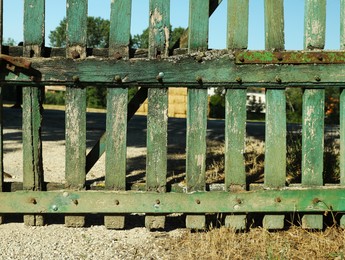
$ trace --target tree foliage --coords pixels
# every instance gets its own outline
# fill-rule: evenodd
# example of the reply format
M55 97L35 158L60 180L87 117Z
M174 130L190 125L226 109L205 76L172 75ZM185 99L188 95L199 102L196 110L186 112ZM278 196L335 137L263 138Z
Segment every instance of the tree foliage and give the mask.
M87 46L93 48L101 48L108 47L109 43L109 36L110 24L109 20L104 19L99 17L87 17ZM60 23L58 27L55 28L55 30L51 31L49 37L51 46L56 47L66 47L66 34L67 20L65 17Z

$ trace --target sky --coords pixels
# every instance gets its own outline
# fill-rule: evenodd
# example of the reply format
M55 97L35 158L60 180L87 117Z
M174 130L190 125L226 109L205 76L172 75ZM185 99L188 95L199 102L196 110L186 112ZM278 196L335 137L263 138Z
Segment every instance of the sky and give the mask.
M285 46L287 50L298 50L303 49L304 2L304 0L284 0L285 10ZM17 43L23 40L23 4L24 0L3 0L4 4L4 40L11 38ZM249 21L249 33L248 48L254 50L264 49L264 0L250 0ZM210 18L209 23L209 48L214 49L222 49L226 48L227 0L223 0L221 4ZM340 0L327 0L326 43L325 49L339 49L340 43ZM50 31L55 29L66 14L66 0L46 0L46 23L45 28L46 46L51 46L48 38ZM131 35L140 34L144 29L148 27L149 0L132 0L132 8ZM170 18L173 28L178 27L188 27L189 0L171 0L171 11ZM88 9L88 15L108 19L110 15L110 0L89 0Z

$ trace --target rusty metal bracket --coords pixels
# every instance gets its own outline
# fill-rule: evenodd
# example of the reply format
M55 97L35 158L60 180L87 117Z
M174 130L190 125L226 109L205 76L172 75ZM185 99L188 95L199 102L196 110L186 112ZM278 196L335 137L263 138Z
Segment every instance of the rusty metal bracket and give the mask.
M235 53L235 63L238 64L296 64L294 65L303 64L345 64L345 51L239 51Z
M6 69L7 69L13 72L16 70L16 66L17 68L30 69L31 67L31 61L26 60L25 58L19 57L13 57L8 55L2 54L0 54L0 60L5 61L6 63Z

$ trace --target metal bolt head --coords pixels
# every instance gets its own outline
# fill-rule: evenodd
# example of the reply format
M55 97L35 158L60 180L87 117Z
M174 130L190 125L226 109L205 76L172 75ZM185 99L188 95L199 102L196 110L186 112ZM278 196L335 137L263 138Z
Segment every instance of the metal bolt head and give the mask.
M164 78L165 74L164 76L164 72L159 72L158 77L160 78Z
M196 199L196 203L199 204L202 202L198 199Z
M79 82L80 79L79 76L73 76L73 78L72 78L74 82Z
M79 203L77 199L74 199L72 200L73 204L78 205L78 203Z
M121 83L122 81L122 80L120 75L116 75L115 78L114 78L117 83Z
M240 57L239 60L240 62L244 62L245 61L244 57Z
M241 77L237 77L236 80L236 82L241 83L242 83L242 78Z
M275 201L278 203L282 202L281 201L281 199L282 198L279 197L275 198Z
M57 205L52 205L52 209L53 211L57 211L58 209Z
M275 79L277 83L281 83L282 81L280 77L278 76L277 75Z
M37 202L35 198L31 198L30 201L30 203L35 204L33 205L37 204Z
M80 53L77 51L75 50L71 52L71 55L73 59L77 59L80 58Z
M119 205L120 204L119 200L115 200L115 205Z
M156 204L160 204L160 200L158 198L156 201Z
M201 76L197 76L196 79L196 80L200 85L203 81L203 80Z
M318 82L322 80L321 79L319 76L315 76L315 80Z

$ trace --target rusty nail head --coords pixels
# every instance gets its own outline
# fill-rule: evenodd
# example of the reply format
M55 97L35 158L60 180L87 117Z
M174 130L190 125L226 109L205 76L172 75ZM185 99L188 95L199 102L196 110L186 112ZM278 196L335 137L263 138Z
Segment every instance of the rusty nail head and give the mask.
M35 198L31 198L30 201L30 203L35 204L37 204L37 202Z
M80 79L79 76L73 76L73 81L75 82L79 82Z
M120 205L119 200L115 200L115 205L119 205L119 203Z
M80 53L77 51L75 50L71 52L71 55L73 59L77 59L80 58Z
M242 83L242 78L241 77L237 77L236 80L236 82L241 83Z
M279 203L281 202L281 198L279 197L278 197L274 200Z
M321 61L323 60L323 56L320 54L318 54L317 57L318 60Z
M196 79L196 80L198 83L202 83L203 80L201 76L197 76Z
M72 200L75 205L78 205L78 200L76 199L74 199Z
M244 57L241 56L239 59L240 62L244 62L245 61Z
M277 56L278 61L282 61L283 59L283 57L281 53L280 52Z
M319 82L320 80L321 82L321 78L319 76L315 76L315 80Z
M237 197L236 201L238 204L242 204L242 200L238 198Z
M117 83L121 83L122 81L122 80L120 75L116 75L115 78L114 78Z
M196 203L199 204L202 202L198 199L196 199Z
M156 204L160 204L160 200L158 198L156 201Z
M317 198L314 198L313 200L313 204L317 204L318 203L322 201Z
M280 77L278 76L277 75L275 79L277 83L281 83L282 81Z
M115 58L115 59L119 60L122 59L122 55L118 52L116 52L114 56Z

